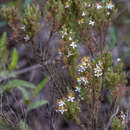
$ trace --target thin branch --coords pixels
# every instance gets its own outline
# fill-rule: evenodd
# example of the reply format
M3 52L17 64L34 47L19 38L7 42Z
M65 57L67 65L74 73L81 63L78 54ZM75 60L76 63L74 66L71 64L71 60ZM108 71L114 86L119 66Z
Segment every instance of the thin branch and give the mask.
M119 104L116 109L115 113L113 113L113 114L110 118L104 130L108 130L111 125L112 121L114 117L115 116L116 116L119 110Z
M43 66L39 64L35 64L37 65L34 65L30 67L24 68L26 69L19 70L14 72L15 75L19 75L25 73L26 73L35 69L41 68ZM6 76L8 77L0 78L0 82L8 79L12 78L12 76Z

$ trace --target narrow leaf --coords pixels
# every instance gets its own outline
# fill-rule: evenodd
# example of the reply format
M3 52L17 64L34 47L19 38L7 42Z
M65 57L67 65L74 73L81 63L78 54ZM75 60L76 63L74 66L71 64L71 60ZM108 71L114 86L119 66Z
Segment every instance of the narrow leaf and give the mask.
M0 50L2 51L6 49L7 36L7 34L8 33L4 32L0 40Z
M45 100L40 100L42 101L38 101L34 103L29 104L29 111L37 108L47 103L49 101Z
M25 86L23 87L34 88L36 87L31 83L26 81L20 80L12 80L10 81L6 84L2 86L1 85L1 89L4 91L12 88L20 87Z
M8 67L9 71L11 71L15 69L17 65L18 61L18 53L16 49L14 49L12 55L12 59L10 65Z
M21 91L23 94L25 100L29 100L29 96L27 90L26 89L22 87L18 87Z
M42 89L45 85L50 79L50 77L46 77L46 78L42 80L34 90L34 96L37 96Z

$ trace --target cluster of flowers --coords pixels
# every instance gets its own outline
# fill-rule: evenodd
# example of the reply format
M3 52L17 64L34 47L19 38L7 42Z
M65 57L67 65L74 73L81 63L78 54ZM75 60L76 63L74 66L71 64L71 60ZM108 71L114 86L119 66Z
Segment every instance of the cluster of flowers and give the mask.
M98 64L96 64L96 67L94 69L94 74L97 78L98 77L102 76L103 72L102 74L102 67L103 69L102 63L99 59Z
M65 8L69 8L71 6L72 2L71 0L67 0L65 3Z
M62 28L61 32L60 30L60 35L63 40L67 42L66 46L67 44L69 45L65 47L67 47L67 55L66 55L68 59L71 55L72 57L74 54L75 49L77 49L77 45L78 41L77 40L73 40L74 38L73 39L73 34L72 30L70 30L65 26L67 25L63 25ZM62 51L59 52L62 53Z
M93 63L92 64L89 57L83 57L81 60L80 64L78 65L78 69L77 69L79 77L78 75L77 80L77 84L79 84L75 86L75 92L79 92L79 94L82 88L83 86L83 88L87 86L86 85L89 83L89 79L88 75L90 74L91 75L93 74L91 73L92 71L95 77L99 77L102 76L103 72L103 64L100 59L99 61L98 59L98 63L96 65L92 65ZM95 66L97 67L94 67Z
M85 85L89 82L88 81L87 77L79 77L78 76L77 81L80 86L81 84Z
M28 34L27 33L24 37L24 39L26 42L30 40L30 38ZM25 26L21 26L20 28L25 34L26 30Z
M102 2L94 3L92 4L91 2L91 4L86 2L85 1L83 5L84 7L82 8L86 9L91 8L96 9L96 11L104 10L104 12L106 15L107 16L111 15L111 13L114 8L114 6L111 1L109 2L105 2L107 3ZM82 16L78 21L78 24L82 24L85 23L86 19L85 15L86 17L88 13L88 11L87 10L83 10L81 13L81 17ZM88 26L89 25L93 27L95 24L95 20L90 17L88 22Z
M58 108L56 111L62 113L60 114L65 114L63 113L68 111L68 105L66 104L72 104L76 101L74 101L75 98L72 93L69 93L67 97L68 98L63 98L58 100L57 104Z
M121 115L120 116L122 120L122 125L125 125L127 116L126 115L123 111L121 111Z
M90 59L91 58L87 57L84 56L81 60L81 62L78 66L78 72L81 73L85 72L87 69L91 67L91 64Z

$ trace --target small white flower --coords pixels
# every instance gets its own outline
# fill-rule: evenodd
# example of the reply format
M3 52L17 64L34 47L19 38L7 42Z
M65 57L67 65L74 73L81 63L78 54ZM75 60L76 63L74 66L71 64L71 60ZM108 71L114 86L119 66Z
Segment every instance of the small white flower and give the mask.
M122 114L121 117L124 121L126 117L126 115L124 114Z
M82 14L82 16L85 16L86 15L84 11Z
M62 52L60 50L58 53L59 56L62 56Z
M69 8L69 5L66 1L65 8Z
M81 78L77 78L77 82L78 82L80 86L82 82L85 86L88 82L87 78L83 77L79 77Z
M70 42L72 39L72 37L69 37Z
M79 98L82 100L84 100L84 97Z
M68 96L68 101L73 102L74 102L75 97Z
M64 35L67 35L67 32L64 32Z
M119 58L117 58L117 62L120 62L122 60Z
M97 64L95 69L94 67L94 74L97 78L98 77L102 76L102 70Z
M28 40L30 40L30 38L28 34L26 34L26 37L25 35L24 39L27 43Z
M80 92L81 88L77 86L75 88L75 92Z
M63 34L62 37L62 39L66 36Z
M25 26L23 26L19 28L22 30L25 31Z
M62 39L67 35L67 32L65 31L66 32L62 31L61 30L62 36L61 35Z
M58 106L61 107L63 107L65 103L64 104L64 100L63 102L62 100L58 102Z
M88 82L88 81L85 77L81 77L81 81L86 85Z
M70 34L72 34L72 31L70 31Z
M110 15L110 12L107 12L107 15Z
M96 4L96 8L99 9L103 8L102 7L100 4Z
M98 62L98 64L101 68L103 64L102 62Z
M73 42L69 45L74 49L77 48L77 44L76 46L75 42Z
M91 4L88 4L88 7L91 7Z
M56 110L58 111L62 114L66 111L68 110L64 109L58 109L60 110Z
M89 21L89 25L90 25L94 26L95 22L91 20Z
M115 6L111 3L107 3L106 7L104 8L109 9L111 9Z
M78 67L78 71L81 72L85 72L87 68L86 66L80 65ZM85 62L85 64L86 64L86 63Z
M72 53L68 52L67 58L68 57L69 57L73 55Z

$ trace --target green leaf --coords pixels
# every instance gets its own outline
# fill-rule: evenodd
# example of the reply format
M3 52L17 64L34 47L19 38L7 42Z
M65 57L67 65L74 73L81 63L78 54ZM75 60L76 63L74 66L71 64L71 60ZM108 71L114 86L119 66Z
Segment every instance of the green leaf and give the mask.
M6 49L7 38L7 34L8 33L4 32L0 40L0 51L2 51Z
M18 88L23 86L26 87L31 88L35 88L35 86L31 83L26 81L20 80L12 80L10 81L6 84L1 86L0 89L3 91L13 88Z
M7 34L5 31L2 35L1 39L0 40L0 69L2 69L3 65L4 67L7 62L8 60L8 51L6 47L7 41Z
M37 96L42 89L45 85L50 79L50 77L46 77L46 78L42 80L34 90L34 96Z
M117 42L117 30L114 26L110 31L109 33L110 39L111 40L109 46L110 49L113 49L115 46Z
M45 100L40 100L42 101L38 101L34 103L29 104L29 108L28 106L29 110L29 111L37 108L47 103L49 101Z
M22 87L18 87L21 91L23 94L25 100L29 100L29 96L27 90L26 89Z
M10 65L8 67L9 71L11 71L15 69L17 65L18 61L18 53L16 49L14 49L12 55L12 59Z

